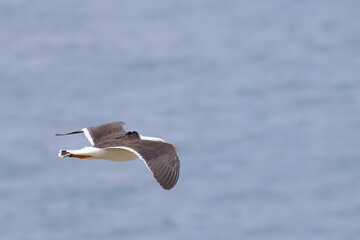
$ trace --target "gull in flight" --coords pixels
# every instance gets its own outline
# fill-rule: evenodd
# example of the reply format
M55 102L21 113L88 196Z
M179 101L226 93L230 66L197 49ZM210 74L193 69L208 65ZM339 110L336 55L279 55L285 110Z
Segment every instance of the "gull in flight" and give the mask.
M125 122L114 122L96 126L80 129L82 130L61 134L56 134L56 136L61 136L73 134L84 133L92 146L83 148L78 150L60 150L58 154L59 158L70 157L84 159L103 159L113 161L130 161L138 158L142 159L154 177L164 189L169 190L175 186L178 180L179 176L180 165L179 158L177 154L177 148L173 145L166 142L162 139L155 137L142 136L138 132L134 131L125 132L124 128Z

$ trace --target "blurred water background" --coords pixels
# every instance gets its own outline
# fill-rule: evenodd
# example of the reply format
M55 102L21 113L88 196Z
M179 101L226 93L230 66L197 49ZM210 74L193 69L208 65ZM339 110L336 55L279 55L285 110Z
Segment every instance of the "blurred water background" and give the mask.
M208 1L122 0L118 1L74 0L52 1L0 0L0 104L1 108L0 205L0 238L8 240L71 239L158 239L360 239L360 31L360 1L287 1L283 0L263 1L212 0ZM126 130L136 130L144 135L161 137L178 146L181 162L181 175L177 186L172 191L164 191L153 178L141 161L120 163L57 158L57 150L64 148L74 149L89 145L84 136L55 137L54 133L70 131L111 121L127 121Z

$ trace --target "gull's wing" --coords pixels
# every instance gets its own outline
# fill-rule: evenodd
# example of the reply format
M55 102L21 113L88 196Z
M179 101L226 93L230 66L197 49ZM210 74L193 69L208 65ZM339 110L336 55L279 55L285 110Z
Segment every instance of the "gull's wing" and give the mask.
M126 132L124 129L125 122L112 122L114 123L109 123L91 127L85 128L82 129L86 137L92 145L95 145L105 139L109 139L118 137L123 136Z
M164 189L168 190L174 187L178 181L180 169L180 161L174 146L168 143L154 141L142 140L136 140L132 141L121 141L118 146L104 147L107 148L119 148L129 150L142 159L154 177L158 182Z
M112 122L114 123L109 123L91 127L85 128L81 130L67 133L63 134L56 134L56 136L63 136L73 134L84 133L89 142L94 146L95 145L100 142L104 140L109 139L120 137L125 135L126 132L123 127L127 123L123 122Z

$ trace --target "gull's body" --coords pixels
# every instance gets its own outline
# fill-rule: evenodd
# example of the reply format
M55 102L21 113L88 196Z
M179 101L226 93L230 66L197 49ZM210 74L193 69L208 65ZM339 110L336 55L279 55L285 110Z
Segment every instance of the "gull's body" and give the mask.
M81 130L64 134L57 134L57 136L69 135L70 134L84 133L92 146L83 148L78 150L60 150L58 154L59 157L72 157L84 159L103 159L113 161L130 161L138 158L142 159L150 171L162 187L168 190L175 186L178 181L180 164L176 148L172 145L159 138L143 136L135 132L126 132L123 127L126 124L123 122L116 122L85 128Z

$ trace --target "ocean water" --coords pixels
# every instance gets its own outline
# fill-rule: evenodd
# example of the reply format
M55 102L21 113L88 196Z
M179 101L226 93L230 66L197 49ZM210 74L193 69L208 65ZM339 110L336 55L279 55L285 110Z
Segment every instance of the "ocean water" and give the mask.
M190 1L138 0L106 1L49 1L1 0L0 5L0 109L1 147L0 164L0 238L8 240L119 239L242 239L294 240L299 239L347 240L360 238L360 34L359 1L287 1L283 0L267 1ZM89 145L84 136L55 137L54 133L70 131L111 121L127 121L126 130L136 130L144 135L161 137L177 146L181 160L181 174L178 184L170 191L163 191L140 160L122 163L58 158L57 151L64 148L74 149Z

